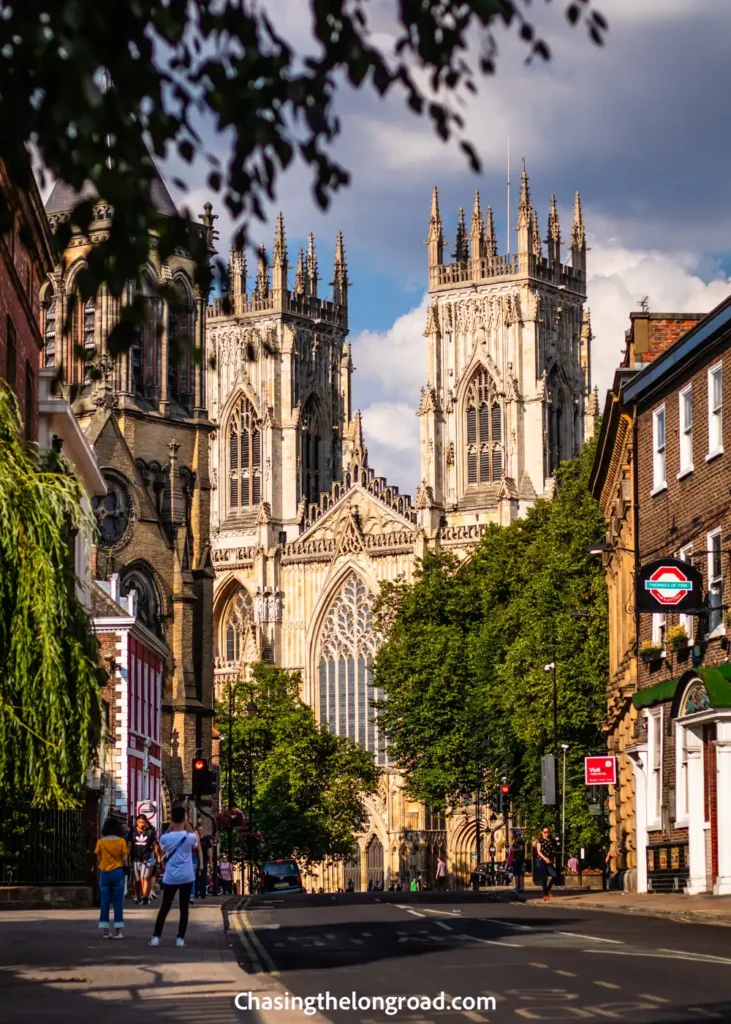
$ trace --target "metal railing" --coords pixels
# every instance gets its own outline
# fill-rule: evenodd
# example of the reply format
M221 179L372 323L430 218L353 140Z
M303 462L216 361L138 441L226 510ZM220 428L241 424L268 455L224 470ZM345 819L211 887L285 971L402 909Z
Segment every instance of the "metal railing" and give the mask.
M89 885L91 880L91 855L86 813L85 809L63 810L46 810L0 806L0 885Z

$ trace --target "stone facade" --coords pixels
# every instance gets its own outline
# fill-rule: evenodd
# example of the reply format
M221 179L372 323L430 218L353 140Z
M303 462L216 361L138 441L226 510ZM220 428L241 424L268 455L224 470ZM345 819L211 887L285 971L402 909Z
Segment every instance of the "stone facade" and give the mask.
M107 493L93 502L100 533L93 574L103 582L118 574L122 597L136 591L138 618L170 651L164 666L162 745L164 788L173 799L191 794L192 759L211 753L213 687L212 618L213 571L210 563L209 454L203 351L206 298L195 283L194 261L182 251L162 262L151 239L149 261L119 297L103 288L95 298L82 302L75 283L93 244L107 236L113 211L100 199L94 206L93 233L88 237L73 232L68 248L41 289L45 365L60 371L65 393L103 472ZM106 342L125 305L136 300L146 304L146 322L132 348L113 358ZM68 218L78 198L59 181L45 206L52 228ZM161 179L153 191L160 213L169 214L175 209ZM207 209L200 230L213 242L213 219ZM158 297L153 286L164 282L171 288L164 300ZM184 340L202 356L197 361Z
M544 257L524 174L516 257L498 257L490 210L484 222L477 196L470 237L461 216L454 265L444 266L441 218L435 189L429 225L429 284L431 301L426 328L428 378L421 397L421 483L414 502L370 468L359 413L351 410L352 357L347 341L349 280L342 237L338 235L330 296L321 298L314 240L298 255L292 288L287 281L288 256L283 219L278 218L271 260L260 250L253 290L249 288L245 252L230 253L230 295L209 305L206 320L209 410L216 427L211 437L211 543L215 580L213 611L216 692L220 693L260 658L303 674L303 696L323 724L369 748L384 772L377 794L367 799L368 827L359 839L359 858L351 865L320 865L308 884L335 887L351 877L358 889L373 881L407 880L421 870L431 874L438 852L446 853L450 872L458 882L467 882L475 845L474 808L467 806L445 819L407 798L371 712L371 664L380 642L370 610L381 581L412 577L415 562L431 544L467 556L492 521L506 524L552 490L552 472L559 459L576 453L592 423L597 400L590 390L590 328L584 314L586 240L578 195L572 232L572 268L563 266L555 200L550 208L548 257ZM496 822L485 807L482 828L487 835Z

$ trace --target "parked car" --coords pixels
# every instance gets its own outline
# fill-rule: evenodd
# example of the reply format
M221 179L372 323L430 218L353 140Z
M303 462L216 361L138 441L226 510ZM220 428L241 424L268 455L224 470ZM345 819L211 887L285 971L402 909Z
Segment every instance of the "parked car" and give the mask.
M281 859L273 861L267 861L262 865L260 887L260 893L277 892L304 892L301 874L296 862L291 859Z

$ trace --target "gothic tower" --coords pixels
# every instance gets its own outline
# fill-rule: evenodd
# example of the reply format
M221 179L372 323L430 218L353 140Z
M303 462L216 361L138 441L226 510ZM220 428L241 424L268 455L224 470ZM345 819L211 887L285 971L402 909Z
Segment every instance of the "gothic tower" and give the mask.
M576 193L569 259L563 263L560 227L555 197L551 199L545 255L524 169L518 206L517 253L499 256L490 207L483 225L479 193L475 197L470 236L460 210L453 263L444 264L444 234L436 187L433 191L427 243L430 305L426 325L428 377L420 405L422 490L428 495L429 510L421 517L427 536L435 536L440 524L443 539L472 525L494 521L506 524L524 512L535 499L550 495L557 463L577 454L583 442L591 393L589 344L591 335L582 315L586 294L586 242L580 199Z

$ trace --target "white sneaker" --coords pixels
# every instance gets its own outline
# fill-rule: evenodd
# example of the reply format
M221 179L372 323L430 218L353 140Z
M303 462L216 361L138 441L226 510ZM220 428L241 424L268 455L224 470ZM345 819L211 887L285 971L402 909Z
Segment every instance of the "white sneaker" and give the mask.
M190 899L189 904L189 906L195 906L195 901L194 899Z
M111 936L112 940L120 940L124 939L124 934L121 929L117 929Z
M185 940L179 937L177 938L176 939L176 946L180 948L185 946Z
M160 944L160 938L156 936L154 936L149 940L148 945L152 947L158 947Z

